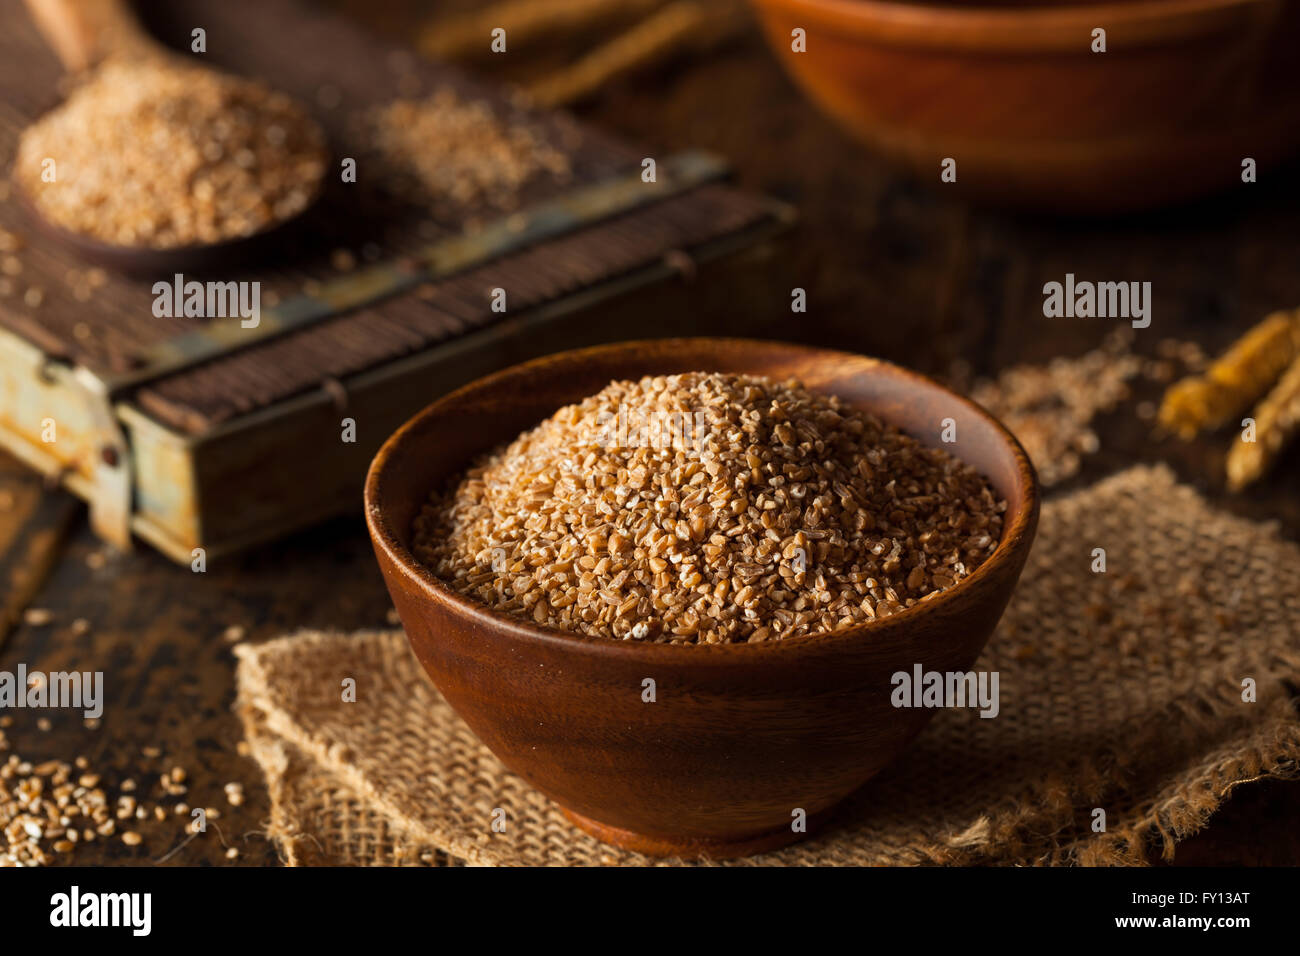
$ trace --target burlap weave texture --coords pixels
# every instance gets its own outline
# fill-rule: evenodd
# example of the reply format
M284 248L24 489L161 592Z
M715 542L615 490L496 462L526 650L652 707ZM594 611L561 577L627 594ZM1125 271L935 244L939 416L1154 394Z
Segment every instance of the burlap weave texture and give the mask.
M1202 827L1233 786L1266 776L1293 776L1300 770L1300 721L1293 689L1300 684L1300 548L1263 526L1215 510L1163 468L1138 467L1046 504L1032 555L1007 613L976 667L1000 673L1001 711L996 719L981 719L975 710L942 710L903 756L849 800L833 825L805 843L729 865L1143 863L1154 852L1172 858L1177 841ZM239 707L254 755L265 770L273 801L269 829L289 864L418 864L563 865L638 864L652 861L602 844L572 827L549 801L501 766L435 692L399 632L303 633L239 649ZM350 676L358 681L356 703L341 702L340 682ZM492 832L496 809L506 811L506 832ZM1105 549L1106 572L1093 571L1096 548ZM1244 679L1255 681L1256 701L1243 701ZM1106 831L1093 831L1096 808L1105 810Z

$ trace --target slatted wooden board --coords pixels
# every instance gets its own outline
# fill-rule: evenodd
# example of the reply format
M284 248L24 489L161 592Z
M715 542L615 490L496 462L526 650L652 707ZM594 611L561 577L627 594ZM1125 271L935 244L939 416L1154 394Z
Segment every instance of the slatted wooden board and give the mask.
M668 250L686 249L747 228L772 215L771 204L723 186L706 187L471 270L417 296L393 299L261 347L153 383L137 395L138 404L164 424L194 433L317 386L324 377L342 378L492 323L487 290L508 288L513 313L560 298L661 259ZM364 156L356 124L366 107L451 86L465 99L481 100L508 122L527 122L572 157L573 175L568 183L537 175L519 191L518 206L525 207L622 172L633 172L652 150L629 148L561 114L529 112L510 92L364 36L353 23L291 0L260 0L255 4L180 0L140 4L140 13L151 31L169 45L183 49L196 25L207 31L206 62L229 72L260 77L308 103L329 133L335 156ZM151 279L110 278L89 303L75 300L67 280L87 265L34 237L23 213L13 201L0 204L0 226L28 237L14 294L0 299L0 323L55 356L98 370L129 370L148 346L186 331L196 320L153 316ZM359 260L401 257L502 213L497 208L466 206L435 212L394 201L368 182L364 157L355 186L334 182L321 205L278 258L238 277L260 280L264 292L287 298L312 281L331 276L330 253L345 248ZM21 128L58 100L61 72L18 2L0 6L0 155L9 163ZM41 289L44 299L36 309L23 304L23 292L31 286Z
M407 290L256 344L248 343L165 374L147 374L157 350L203 327L204 319L155 317L153 283L172 276L108 277L86 295L87 264L37 233L13 195L0 202L0 227L19 236L25 246L11 257L0 306L0 433L8 449L89 500L95 529L121 546L129 540L128 526L183 562L198 545L228 551L355 506L366 462L385 434L444 389L520 355L544 353L542 324L644 283L693 269L693 262L751 244L790 220L789 208L716 182L706 171L592 216L529 243L495 247L466 266ZM425 258L435 245L467 235L492 235L511 216L524 219L558 203L591 209L584 197L618 182L637 182L645 156L670 168L683 146L631 147L559 113L532 111L518 93L367 36L353 22L294 0L224 3L213 0L152 0L136 5L148 30L170 47L187 50L194 28L206 30L205 63L231 73L259 78L307 103L327 131L335 159L358 159L357 183L330 176L324 197L289 238L240 271L184 278L259 281L264 303L289 300L342 276L334 260L342 249L363 267ZM419 205L393 196L363 127L366 109L447 88L487 107L505 124L522 124L570 158L570 176L535 175L504 203ZM59 101L67 81L19 2L0 4L0 162L9 169L21 129ZM340 450L338 406L367 416L363 440ZM68 427L57 445L42 445L34 426L52 409ZM493 312L491 289L507 290L508 312ZM528 337L526 349L506 345Z

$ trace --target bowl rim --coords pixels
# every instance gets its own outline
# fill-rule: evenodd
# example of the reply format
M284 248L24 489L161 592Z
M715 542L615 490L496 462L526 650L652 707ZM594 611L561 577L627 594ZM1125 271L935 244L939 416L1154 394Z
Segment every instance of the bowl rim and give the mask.
M505 633L516 640L529 641L578 653L617 654L681 663L756 660L758 656L827 649L863 639L867 634L898 637L914 621L981 585L1005 566L1024 559L1033 540L1042 497L1037 472L1018 440L995 416L970 399L917 372L885 360L844 351L775 340L704 336L629 340L550 353L483 375L441 396L413 415L387 438L369 465L364 488L364 516L373 543L407 580L417 585L424 596L486 629ZM540 626L532 622L502 614L451 589L398 540L378 499L380 481L396 451L425 420L470 392L560 358L575 359L648 348L671 349L689 343L695 346L739 346L801 351L811 356L865 362L921 388L937 390L956 400L992 427L1012 457L1023 484L1020 511L1014 522L1006 526L995 550L970 575L930 599L881 619L836 631L815 633L754 644L681 644L624 640ZM870 643L883 647L884 639Z
M1212 29L1240 15L1242 11L1270 8L1276 0L1106 0L1096 3L1047 4L940 3L933 0L749 0L760 12L777 11L834 21L837 30L890 43L915 43L930 46L960 45L975 50L1056 48L1063 43L1087 52L1077 39L1097 26L1130 28L1126 46L1171 42L1175 38Z

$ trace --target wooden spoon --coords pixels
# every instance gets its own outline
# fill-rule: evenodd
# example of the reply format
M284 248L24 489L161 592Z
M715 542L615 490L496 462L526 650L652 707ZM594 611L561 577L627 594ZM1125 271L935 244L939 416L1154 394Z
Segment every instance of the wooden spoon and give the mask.
M188 69L203 68L192 59L173 52L146 33L124 0L25 0L28 11L46 40L70 74L92 70L109 57L139 59L153 58L183 63ZM162 274L218 268L246 260L269 248L271 237L282 238L283 229L301 220L320 198L327 162L322 164L320 180L310 185L312 197L305 207L290 218L271 223L257 233L210 243L158 248L115 244L72 230L45 217L22 183L15 176L16 194L40 230L84 259L129 274Z

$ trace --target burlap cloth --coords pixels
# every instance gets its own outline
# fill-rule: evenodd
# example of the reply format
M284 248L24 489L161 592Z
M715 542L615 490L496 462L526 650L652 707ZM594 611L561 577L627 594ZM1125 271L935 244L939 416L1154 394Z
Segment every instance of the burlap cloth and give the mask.
M1300 549L1269 528L1217 511L1162 468L1135 468L1045 505L1034 550L1013 601L977 667L1001 672L1001 714L984 720L973 710L942 710L902 757L849 800L835 825L804 843L734 864L1143 863L1153 849L1171 859L1176 841L1200 829L1235 785L1269 776L1292 776L1300 769L1300 724L1294 692L1300 681ZM434 691L399 632L308 633L239 648L238 705L253 753L265 771L273 804L268 829L290 864L636 864L649 860L604 845L570 826L551 803L498 763ZM341 681L351 676L359 683L356 703L341 703ZM506 832L491 832L493 809L507 810ZM1106 573L1092 572L1093 548L1105 548ZM1094 807L1106 811L1106 832L1092 832ZM1243 702L1243 679L1256 681L1256 702Z

